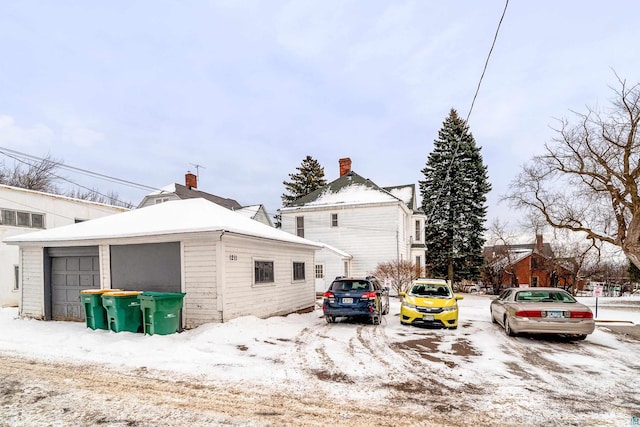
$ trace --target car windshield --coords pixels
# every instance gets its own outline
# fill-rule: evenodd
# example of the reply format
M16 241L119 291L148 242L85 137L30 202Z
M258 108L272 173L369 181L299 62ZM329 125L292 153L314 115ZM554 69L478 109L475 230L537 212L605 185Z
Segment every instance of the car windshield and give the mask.
M522 291L518 292L515 296L515 301L522 302L553 302L572 303L577 301L568 293L562 291L548 290L530 290L526 291Z
M369 291L373 290L372 285L369 281L363 280L339 280L333 282L331 286L330 290L334 292L362 292Z
M414 296L433 298L450 298L451 294L448 287L446 286L434 284L417 284L412 287L410 294Z

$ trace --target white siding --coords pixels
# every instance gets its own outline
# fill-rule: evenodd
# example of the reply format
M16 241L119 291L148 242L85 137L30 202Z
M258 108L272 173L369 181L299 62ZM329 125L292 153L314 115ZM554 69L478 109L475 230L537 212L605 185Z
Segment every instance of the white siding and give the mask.
M221 322L221 317L217 307L217 265L216 245L219 239L212 234L205 234L195 238L186 238L182 240L183 290L186 294L183 305L184 309L185 327L192 328L210 322Z
M315 303L314 268L314 248L262 240L226 235L223 237L225 250L224 321L244 315L254 315L258 317L265 317L282 314L288 314L296 311L313 307ZM271 284L253 284L254 260L274 261L275 282ZM305 263L305 281L293 281L293 261Z
M44 229L49 229L66 225L72 224L77 220L85 220L98 218L103 216L126 211L127 209L56 195L13 187L0 185L0 209L6 209L40 214L44 215ZM17 246L3 244L1 240L5 238L40 230L32 228L4 225L0 225L0 306L14 306L19 305L20 297L20 290L14 291L14 265L18 264L18 256L19 250Z
M407 229L410 225L408 210L399 202L395 204L353 205L341 209L335 208L307 208L296 211L282 212L282 229L295 235L295 216L304 216L304 238L325 243L335 247L352 255L351 268L351 275L360 276L373 273L378 263L393 261L400 259L409 259L410 253L409 234ZM331 213L338 213L338 227L331 227ZM342 270L341 265L340 268L327 266L328 271Z
M19 313L23 316L44 319L44 290L43 249L40 247L23 247L20 251L20 263L22 294L22 299Z

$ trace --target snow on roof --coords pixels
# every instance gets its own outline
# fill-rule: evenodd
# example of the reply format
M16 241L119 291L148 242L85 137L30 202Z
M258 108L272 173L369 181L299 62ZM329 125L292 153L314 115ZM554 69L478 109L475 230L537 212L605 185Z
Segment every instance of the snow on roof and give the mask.
M152 192L148 194L148 196L152 196L157 195L169 193L174 193L176 192L176 188L175 184L170 184L158 190Z
M13 244L33 242L52 242L106 239L211 231L223 231L281 241L322 247L317 243L291 234L256 221L204 199L189 199L185 200L172 201L79 223L47 230L8 237L4 242Z
M392 195L403 201L408 205L413 202L413 187L409 185L401 187L396 187L387 189Z
M305 206L335 205L342 204L363 204L370 203L397 202L398 200L386 192L381 190L363 185L355 184L341 188L337 193L327 189L314 200L305 204ZM282 210L287 210L287 208L282 208Z
M333 252L343 258L350 259L354 258L348 253L328 244L320 242L321 245L326 249L332 252Z
M246 206L239 209L235 209L235 212L249 218L254 218L260 209L262 205L258 204L259 205Z

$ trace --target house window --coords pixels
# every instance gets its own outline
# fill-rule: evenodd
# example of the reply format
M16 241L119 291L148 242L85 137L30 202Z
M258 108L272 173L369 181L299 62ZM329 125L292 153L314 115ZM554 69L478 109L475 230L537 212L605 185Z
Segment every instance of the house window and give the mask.
M421 234L421 223L418 219L416 222L415 220L415 241L417 242L422 241Z
M320 264L316 264L318 265L315 265L315 278L318 279L323 279L324 277L324 265Z
M332 213L331 216L331 227L338 227L338 214L336 213Z
M2 224L7 225L16 225L16 212L11 210L2 210Z
M421 256L416 256L415 260L416 270L420 270L421 272Z
M16 290L20 289L19 288L19 267L18 265L14 265L14 285L13 289Z
M300 216L301 217L296 217L296 235L300 237L304 238L304 217Z
M26 227L30 227L31 225L31 216L29 213L25 212L17 212L17 225L19 226Z
M303 262L293 262L293 280L296 281L300 281L305 280L305 263Z
M154 201L155 204L158 204L170 201L168 197L163 197L161 198L156 198Z
M23 212L6 209L2 209L0 220L3 225L24 227L33 228L44 228L44 215L42 214L27 212Z
M33 213L32 215L31 213L32 227L35 228L44 228L44 215L40 214L37 214Z
M254 261L254 281L256 284L261 283L274 283L274 265L273 261Z
M538 287L538 278L537 276L533 276L531 279L531 286L534 287Z

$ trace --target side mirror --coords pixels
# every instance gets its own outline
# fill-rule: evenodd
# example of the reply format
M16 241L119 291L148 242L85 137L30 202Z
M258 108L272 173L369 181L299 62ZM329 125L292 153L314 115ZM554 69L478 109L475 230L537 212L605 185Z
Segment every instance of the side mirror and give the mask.
M456 300L461 300L465 298L461 295L456 294L455 297Z

